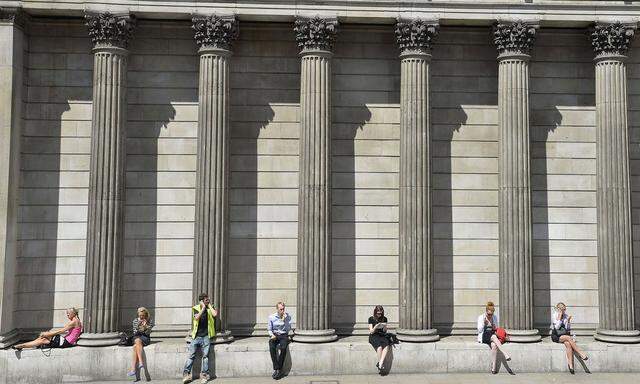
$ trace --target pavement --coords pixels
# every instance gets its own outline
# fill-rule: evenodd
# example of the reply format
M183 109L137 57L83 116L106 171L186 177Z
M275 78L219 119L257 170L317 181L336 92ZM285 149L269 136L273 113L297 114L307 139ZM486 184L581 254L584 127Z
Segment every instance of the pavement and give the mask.
M572 376L568 372L560 373L527 373L511 375L505 372L494 375L487 373L451 374L390 374L386 376L372 375L317 376L290 376L277 381L267 377L220 378L208 382L212 384L265 384L269 383L288 384L467 384L544 384L548 383L559 384L601 384L605 383L626 384L636 384L640 382L640 373L599 373L587 374L581 371ZM182 380L154 380L149 383L162 384L179 384ZM125 384L133 383L132 381L95 381L90 383ZM194 381L193 384L200 384L200 381ZM146 383L144 380L138 383ZM74 383L65 381L64 383Z

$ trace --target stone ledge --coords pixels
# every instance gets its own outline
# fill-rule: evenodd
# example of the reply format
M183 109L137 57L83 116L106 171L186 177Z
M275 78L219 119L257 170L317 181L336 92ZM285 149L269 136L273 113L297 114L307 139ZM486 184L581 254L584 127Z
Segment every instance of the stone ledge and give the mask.
M131 347L75 347L68 349L53 349L49 355L40 350L24 350L18 355L12 350L0 350L0 367L6 367L6 374L0 382L52 383L67 380L106 380L124 379L130 363ZM393 350L391 368L393 373L437 373L488 372L490 365L490 351L486 346L478 343L471 337L451 336L434 343L401 343ZM376 356L365 337L344 337L333 343L315 344L291 343L288 363L291 367L289 375L346 375L375 373ZM271 370L267 339L262 337L237 339L231 344L215 345L213 358L209 361L217 377L233 377L270 376ZM578 343L590 357L584 364L592 372L640 372L640 345L620 345L598 342L589 337L578 337ZM564 372L566 368L564 345L556 344L545 338L542 342L533 344L507 344L506 348L513 358L508 367L515 372ZM171 340L155 342L145 349L149 371L153 379L176 379L180 377L186 354L186 342ZM584 370L576 360L576 367L579 372Z

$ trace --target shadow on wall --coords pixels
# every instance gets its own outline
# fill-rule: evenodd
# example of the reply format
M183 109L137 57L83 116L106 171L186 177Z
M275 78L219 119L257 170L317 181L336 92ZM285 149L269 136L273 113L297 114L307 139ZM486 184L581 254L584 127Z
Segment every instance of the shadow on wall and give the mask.
M432 175L431 180L431 201L432 213L431 250L433 257L433 316L434 325L440 335L452 334L454 323L454 251L453 214L452 159L452 148L454 132L458 132L467 123L467 115L462 105L458 105L455 109L451 110L447 117L446 123L434 122L432 117L431 142ZM443 322L437 320L447 319Z
M268 129L275 116L275 112L268 97L251 105L246 105L247 100L239 100L232 96L234 103L231 107L230 133L231 137L230 154L230 174L229 219L230 223L229 234L230 238L229 257L229 268L230 276L237 276L228 280L227 311L237 311L238 313L234 318L239 318L242 322L236 322L231 326L231 317L227 315L228 325L234 335L246 335L261 334L262 330L256 329L258 323L266 322L266 319L257 320L257 300L259 221L259 204L266 204L258 199L260 170L258 164L260 131ZM232 78L237 75L232 73Z
M75 222L78 218L71 214L73 207L61 207L61 203L67 200L67 196L60 196L62 172L83 171L68 156L63 163L61 158L64 153L62 125L64 113L71 109L70 100L66 99L62 102L48 97L44 100L34 99L29 94L26 102L27 113L24 130L22 134L21 157L21 183L19 221L19 254L17 272L19 302L27 302L37 307L37 316L32 312L22 314L19 308L15 314L16 318L32 318L22 324L28 327L20 329L21 339L32 339L41 331L50 329L55 323L55 311L61 312L66 308L55 308L57 265L60 257L71 256L67 254L59 254L59 250L69 248L58 246L59 234L65 231L65 226L83 225Z
M159 223L158 210L165 211L162 206L168 202L158 200L158 173L173 170L185 170L182 165L172 162L169 156L159 154L162 131L169 129L169 123L175 119L176 111L172 104L175 100L169 91L163 90L153 93L152 98L145 98L142 88L128 87L128 112L126 150L126 179L127 187L125 211L124 257L123 263L120 329L131 330L131 322L137 315L137 308L143 306L147 308L155 320L157 310L156 295L157 282L164 272L173 272L172 268L157 271L158 260L157 243L159 239L158 226L173 225L161 217ZM153 331L156 335L171 331L171 328L159 323ZM160 237L170 237L168 228ZM195 101L191 99L183 101Z
M544 110L540 116L534 110L531 116L531 132L530 136L531 146L530 156L531 176L531 203L532 227L538 224L549 225L549 203L547 179L549 174L547 155L547 142L550 133L562 124L562 115L556 106L552 110ZM552 307L555 303L551 303L551 292L550 273L551 269L550 250L550 239L548 227L545 231L539 232L534 229L532 231L532 248L534 283L534 307L542 307L544 310L542 319L536 319L534 313L534 324L543 336L549 334L549 328ZM548 319L546 324L543 320Z
M337 333L341 335L348 335L356 332L357 315L356 288L356 242L357 238L356 195L356 138L358 130L362 130L366 123L371 119L372 114L367 104L349 107L347 113L341 112L333 113L332 130L338 129L342 131L333 133L332 158L332 268L331 272L332 280L332 311L338 311L332 314L332 320Z

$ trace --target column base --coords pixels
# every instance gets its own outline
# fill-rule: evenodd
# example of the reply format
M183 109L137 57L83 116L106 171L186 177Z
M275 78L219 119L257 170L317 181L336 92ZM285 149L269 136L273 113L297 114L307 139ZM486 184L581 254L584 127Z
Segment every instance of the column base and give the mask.
M418 330L410 329L397 329L397 336L400 341L407 342L434 342L439 340L439 337L437 329L416 329Z
M293 339L295 342L310 343L326 343L335 341L338 337L335 333L335 329L317 330L302 330L296 329L294 333Z
M595 333L594 338L599 341L612 343L631 344L640 343L640 331L634 330L624 331L610 330L598 329Z
M19 342L20 340L19 334L17 330L15 329L14 329L0 335L0 349L4 349L9 347Z
M521 343L532 343L541 341L541 336L539 330L535 329L527 330L522 330L506 329L508 337L508 342Z
M109 346L118 345L121 339L120 333L116 332L111 332L107 333L83 333L78 340L77 345L82 346L90 347L94 347Z

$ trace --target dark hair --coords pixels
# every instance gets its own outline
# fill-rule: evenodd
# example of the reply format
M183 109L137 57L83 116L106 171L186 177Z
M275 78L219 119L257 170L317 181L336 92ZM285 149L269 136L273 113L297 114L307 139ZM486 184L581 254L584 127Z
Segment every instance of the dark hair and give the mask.
M384 310L383 306L380 305L376 305L373 312L373 316L375 319L379 319L379 317L377 314L379 310L380 311L383 313L379 316L384 316Z
M204 299L209 297L209 295L208 294L203 292L204 293L200 293L198 297L199 297L199 301L203 301Z

